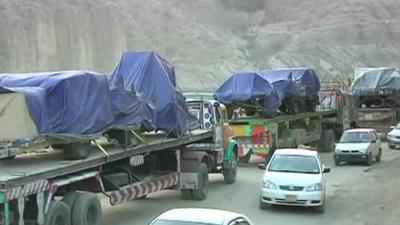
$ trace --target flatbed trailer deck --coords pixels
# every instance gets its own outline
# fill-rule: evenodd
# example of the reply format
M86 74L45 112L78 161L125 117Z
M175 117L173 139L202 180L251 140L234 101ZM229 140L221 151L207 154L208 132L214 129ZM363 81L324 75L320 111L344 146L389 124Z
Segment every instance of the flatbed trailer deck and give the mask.
M11 188L39 180L45 180L73 173L98 167L123 159L137 155L144 154L187 145L194 142L213 137L213 131L209 130L194 130L187 135L177 138L165 138L161 137L162 134L150 134L145 136L146 143L127 149L108 147L104 148L108 155L105 154L94 146L90 156L85 159L72 161L64 160L59 155L63 153L55 150L48 153L33 153L19 156L13 160L0 161L0 189Z

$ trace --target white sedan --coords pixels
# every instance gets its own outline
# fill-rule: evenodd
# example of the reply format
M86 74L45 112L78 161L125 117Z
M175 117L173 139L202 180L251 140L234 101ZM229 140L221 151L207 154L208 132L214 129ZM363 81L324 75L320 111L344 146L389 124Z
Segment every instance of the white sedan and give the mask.
M165 212L160 215L151 222L150 225L253 225L253 223L245 216L241 214L229 211L221 210L217 209L195 208L179 208L175 209L172 209Z
M326 195L326 184L325 173L330 172L330 168L326 167L322 164L318 153L314 151L299 149L280 149L275 151L274 155L267 166L260 166L267 171L264 173L260 202L260 208L264 209L271 205L287 205L294 206L315 207L318 212L324 213L325 209Z

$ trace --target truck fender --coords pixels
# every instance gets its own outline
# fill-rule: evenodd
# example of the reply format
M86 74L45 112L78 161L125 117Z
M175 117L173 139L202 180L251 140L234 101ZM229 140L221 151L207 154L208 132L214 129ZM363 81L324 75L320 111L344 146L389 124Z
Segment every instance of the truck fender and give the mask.
M199 166L203 161L210 169L210 159L208 153L203 151L183 151L182 155L181 156L181 171L184 172L196 172Z
M224 151L224 168L226 169L230 169L232 166L232 162L237 161L238 159L238 146L236 140L232 139L230 139L225 150Z
M202 170L204 163L207 167L207 174L210 170L209 163L209 157L207 152L201 151L184 151L181 156L179 180L179 188L185 190L198 190L202 184L200 183L202 182L200 178L204 176L204 171ZM207 182L206 187L208 184L208 177ZM203 181L204 183L204 178Z

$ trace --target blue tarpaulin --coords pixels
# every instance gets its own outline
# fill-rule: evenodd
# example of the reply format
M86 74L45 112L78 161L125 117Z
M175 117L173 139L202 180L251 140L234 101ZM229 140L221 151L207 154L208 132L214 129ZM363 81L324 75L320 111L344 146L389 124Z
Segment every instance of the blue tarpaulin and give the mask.
M0 74L0 87L16 92L23 93L26 97L29 112L37 128L39 134L81 134L85 135L96 134L102 131L111 125L114 119L108 85L107 77L93 72L83 71L61 71L59 72L33 73L17 74Z
M283 76L281 79L277 79L273 77L273 73L261 72L260 71L260 75L264 78L268 80L270 82L277 92L280 98L280 101L282 101L286 98L289 97L295 93L296 89L296 84L294 80L293 81L291 73L287 78L288 79L283 79Z
M275 113L281 105L279 95L270 83L265 79L257 73L250 72L246 73L238 73L234 74L218 88L215 95L215 99L225 104L229 104L237 102L245 101L257 98L264 98L263 111L268 114Z
M292 79L295 83L295 88L293 93L297 95L306 96L317 96L320 89L320 83L319 79L313 69L307 68L276 68L278 69L264 70L259 73L265 78L272 83L283 80L288 80Z
M139 99L152 107L155 111L155 115L148 115L144 112L145 116L152 119L153 126L158 129L170 131L180 134L192 127L200 123L189 113L184 96L179 91L176 86L175 73L173 67L157 54L150 51L128 51L123 54L119 62L110 76L109 81L111 89L123 89L138 96Z

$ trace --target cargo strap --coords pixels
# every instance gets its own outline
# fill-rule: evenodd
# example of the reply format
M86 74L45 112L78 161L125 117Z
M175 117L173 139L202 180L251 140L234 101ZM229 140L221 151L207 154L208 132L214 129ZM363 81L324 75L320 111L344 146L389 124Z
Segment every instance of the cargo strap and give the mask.
M104 153L105 156L106 154L107 162L108 162L110 157L109 153L95 140L93 140L93 141L98 148Z
M143 137L136 132L132 130L130 130L131 134L132 134L143 143L145 143L145 141L144 137Z

